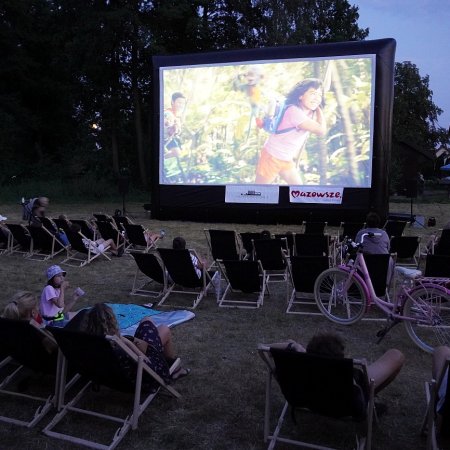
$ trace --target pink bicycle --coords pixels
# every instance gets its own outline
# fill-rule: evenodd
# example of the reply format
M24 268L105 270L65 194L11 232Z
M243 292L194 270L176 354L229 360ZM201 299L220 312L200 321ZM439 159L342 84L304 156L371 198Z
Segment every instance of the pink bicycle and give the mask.
M367 268L363 254L360 250L358 244L352 244L358 250L354 261L350 260L339 266L325 270L320 274L315 283L314 293L316 302L321 312L330 320L339 324L350 325L362 319L366 312L371 302L387 315L387 326L376 334L381 340L394 325L403 322L409 336L415 344L425 351L432 353L435 347L442 345L450 345L450 278L438 278L422 277L420 271L396 267L396 275L403 276L403 282L396 288L392 301L379 298L375 293Z

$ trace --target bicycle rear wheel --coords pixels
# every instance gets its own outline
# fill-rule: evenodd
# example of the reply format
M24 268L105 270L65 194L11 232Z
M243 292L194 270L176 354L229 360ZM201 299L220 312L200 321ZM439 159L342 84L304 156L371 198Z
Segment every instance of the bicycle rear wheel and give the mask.
M350 277L349 273L338 268L332 268L325 271L320 274L315 283L314 292L317 305L322 313L329 319L334 322L339 324L350 325L361 319L366 312L367 298L364 288L359 280L354 276Z
M405 303L403 312L404 316L414 319L404 322L407 333L416 345L427 352L432 353L436 347L443 345L450 345L450 296L443 287L435 286L421 286L411 292Z

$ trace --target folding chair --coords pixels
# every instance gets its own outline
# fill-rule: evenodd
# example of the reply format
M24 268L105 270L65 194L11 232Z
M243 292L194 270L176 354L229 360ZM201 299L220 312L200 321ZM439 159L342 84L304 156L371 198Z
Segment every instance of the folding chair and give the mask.
M295 245L295 255L300 256L329 256L330 252L329 237L328 235L314 235L298 234L296 233L294 237Z
M402 236L402 235L407 223L406 221L388 220L387 220L383 227L390 239L392 236L398 237Z
M159 238L152 240L149 235L147 240L144 232L146 231L142 225L136 224L129 224L123 223L123 228L125 232L128 246L127 247L128 251L131 247L134 252L140 251L146 253L152 249L156 249L156 243L158 242Z
M0 255L5 254L10 252L10 245L11 247L10 239L12 239L12 236L9 230L5 229L5 233L0 227L0 248Z
M303 221L302 226L303 224L303 232L304 234L313 235L323 235L326 233L326 229L328 224L326 221Z
M17 253L21 254L25 257L30 256L33 252L33 246L31 236L28 229L24 225L20 224L6 224L11 233L12 237L10 239L10 247L8 253L9 255Z
M30 258L28 259L45 261L53 258L60 253L65 251L67 256L69 250L57 237L56 235L52 233L43 225L40 227L29 225L28 230L32 239L33 253L27 257Z
M113 218L109 215L101 213L93 213L93 217L94 217L96 221L100 221L111 222L113 221Z
M293 255L295 254L294 247L295 249L294 233L283 233L281 234L274 234L274 238L277 239L286 239L287 246L289 251L289 255Z
M67 234L70 228L70 224L68 220L57 218L53 218L51 219L58 229L62 230Z
M254 259L254 253L253 255L254 250L252 241L255 240L262 239L261 233L259 232L241 232L239 234L242 244L242 246L245 251L245 259Z
M237 260L241 259L241 247L237 233L233 230L204 229L204 231L210 252L211 255L214 262L219 259L222 260ZM216 264L214 263L210 268Z
M259 239L253 241L255 259L260 261L263 268L266 274L266 282L287 282L287 264L284 256L288 254L288 248L286 239Z
M118 250L121 247L125 248L126 243L124 238L121 233L117 228L114 222L104 221L98 221L97 219L96 224L98 231L103 239L106 240L111 239L115 244Z
M438 443L438 435L441 435L448 440L450 435L450 388L449 375L450 359L447 359L437 380L433 379L425 384L426 402L427 404L426 411L422 426L422 434L427 434L427 450L438 450L445 447L440 447ZM439 425L437 420L438 414L440 416Z
M397 254L397 264L404 266L411 266L417 268L419 264L420 246L420 237L416 236L393 236L390 241L390 252Z
M85 380L80 390L70 402L66 403L62 395L59 404L60 411L44 429L43 433L48 436L93 448L109 450L115 448L122 440L130 429L137 430L139 418L157 394L161 387L174 397L179 398L180 394L168 384L145 363L146 355L135 353L119 336L97 336L59 328L49 327L57 342L60 349L60 363L61 385L64 387L67 364L74 368ZM106 411L98 411L98 402L77 406L85 396L96 394L89 388L93 385L105 387L127 394L133 399L130 409L124 417L110 414ZM88 433L83 433L82 437L74 436L63 431L54 431L55 427L67 416L74 412L78 418L85 416L87 427L93 437L92 440L88 439ZM92 421L95 417L116 423L119 426L109 443L104 444L93 440L101 435L97 426L92 434ZM90 405L95 405L96 410L86 409ZM105 402L108 407L111 392ZM124 407L124 401L119 404Z
M338 241L341 242L346 237L354 241L357 234L360 230L365 228L367 223L363 222L341 222L340 225L338 233Z
M170 295L176 293L192 295L196 296L190 309L194 309L208 292L208 288L211 282L214 271L210 271L203 269L199 278L192 261L191 253L199 260L198 256L194 250L182 249L176 249L158 248L158 252L166 268L169 279L173 284L167 290L165 294L157 305L162 305ZM173 307L178 305L169 305Z
M119 229L125 225L129 225L133 224L133 221L126 216L122 216L114 215L112 217L116 225Z
M433 254L440 255L445 255L450 256L450 229L443 229L441 233L441 235L437 244L433 245L432 252Z
M0 415L0 421L30 428L37 424L47 413L51 408L56 407L61 388L58 383L57 358L57 352L49 353L44 344L44 339L54 341L53 338L40 329L24 320L16 320L0 318L0 345L3 352L20 365L10 375L3 380L0 386L0 395L18 400L15 404L26 409L22 418ZM20 392L16 389L5 389L11 385L24 373L32 373L40 375L53 376L54 380L51 386L52 392L39 386L39 393L37 386L33 393ZM30 408L35 408L37 403L39 405L31 418L24 418L30 415ZM73 385L78 377L74 377L69 382L67 388Z
M132 288L130 294L133 295L148 296L157 298L165 294L167 290L168 283L165 269L159 255L155 253L151 253L129 252L136 262L137 266ZM137 286L140 273L146 276L145 281ZM144 289L150 282L152 285L157 285L158 289Z
M367 378L367 368L365 362L344 358L333 358L272 348L259 344L258 351L267 367L266 392L264 427L264 441L270 440L269 449L273 449L277 442L282 442L311 448L332 450L326 445L296 440L281 436L284 420L289 406L293 416L299 424L298 415L294 416L296 411L303 410L302 417L307 412L313 415L315 420L314 425L320 426L320 418L343 419L347 430L349 422L355 422L357 448L370 450L371 446L374 405L374 381ZM285 402L278 420L275 430L270 435L272 384L273 377L277 381L283 395ZM315 433L310 432L315 438L327 436L323 428L318 428ZM357 370L360 377L364 388L353 381ZM363 436L359 436L358 430L364 428ZM304 428L307 432L311 430Z
M305 315L322 315L318 310L314 295L314 287L315 281L320 274L330 266L328 256L291 256L288 261L288 266L292 288L290 296L288 290L287 306L286 313ZM303 307L305 309L299 309Z
M84 219L71 219L71 222L80 226L82 235L89 239L90 240L95 240L96 238L96 232L92 225L90 225L88 221Z
M67 257L60 263L75 267L82 267L90 263L101 255L108 260L112 259L105 253L110 247L106 247L103 252L95 252L95 247L87 237L80 232L75 232L70 229L67 233L67 237L70 243L71 248L69 251ZM87 245L84 245L86 241Z
M425 271L424 275L427 277L450 277L450 255L445 255L429 254L426 256Z
M227 283L224 293L220 297L218 303L219 307L256 308L262 307L266 288L266 276L260 261L244 260L217 260L220 270L224 277ZM232 298L228 295L232 292Z

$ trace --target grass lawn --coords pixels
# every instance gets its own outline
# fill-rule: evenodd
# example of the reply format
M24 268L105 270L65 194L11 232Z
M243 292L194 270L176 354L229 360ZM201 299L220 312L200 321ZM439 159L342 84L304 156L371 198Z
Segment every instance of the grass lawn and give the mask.
M419 435L425 404L424 381L430 377L431 357L416 347L408 337L402 325L394 328L380 344L376 345L376 333L383 323L363 321L349 327L339 326L320 316L285 315L285 289L277 287L259 310L218 309L212 294L205 298L195 310L196 318L173 329L178 352L186 366L192 369L192 373L174 385L183 396L179 401L160 394L142 416L137 430L130 432L118 448L125 449L264 449L263 431L265 368L256 351L258 343L274 342L291 338L305 344L317 331L333 330L342 333L347 343L348 355L373 361L389 348L396 347L406 354L406 365L396 380L379 395L379 401L387 405L388 411L373 430L373 449L416 449L425 447L425 439ZM97 260L83 268L66 267L68 280L73 288L81 286L87 293L79 302L80 308L104 301L122 303L146 303L151 299L129 295L135 271L135 262L130 256L110 260ZM245 231L268 229L273 232L294 231L299 228L291 225L267 226L200 223L152 220L146 216L141 203L129 203L128 209L134 221L156 231L163 229L167 232L160 246L169 247L175 236L182 235L190 248L195 248L203 258L210 260L203 228L221 228ZM0 256L1 309L17 290L30 290L39 295L45 284L45 268L61 261L61 256L50 262L29 261L19 256ZM43 436L39 431L53 417L51 412L35 429L29 430L0 423L1 449L41 449L78 448ZM89 218L93 212L111 213L121 205L111 204L67 205L51 203L48 212L49 218L64 213L70 218ZM309 433L331 439L331 445L353 448L354 442L332 424L309 423ZM424 203L414 203L414 215L436 217L438 228L450 219L448 203ZM20 205L5 204L0 211L13 224L21 219ZM434 230L415 226L406 228L406 234L428 236ZM99 402L114 408L120 407L121 398L109 394ZM92 421L85 432L101 436L105 427ZM410 213L410 203L395 203L391 204L391 211ZM277 410L282 405L279 394L273 405ZM66 425L74 428L79 425L76 421Z

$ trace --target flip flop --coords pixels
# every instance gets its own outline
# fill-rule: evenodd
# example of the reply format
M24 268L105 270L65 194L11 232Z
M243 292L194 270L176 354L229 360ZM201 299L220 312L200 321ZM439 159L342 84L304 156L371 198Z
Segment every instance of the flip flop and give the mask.
M190 374L191 370L192 369L186 368L179 368L179 369L175 371L172 375L172 380L174 380L174 381L179 379L185 377Z

